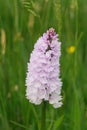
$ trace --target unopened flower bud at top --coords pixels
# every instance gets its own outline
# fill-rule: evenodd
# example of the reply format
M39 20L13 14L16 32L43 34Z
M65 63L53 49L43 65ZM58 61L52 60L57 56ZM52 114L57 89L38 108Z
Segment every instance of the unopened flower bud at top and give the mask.
M50 28L47 32L42 35L37 41L34 46L34 50L32 52L30 56L30 59L28 65L28 69L26 79L26 94L27 100L28 98L30 102L36 104L40 104L43 100L48 102L53 105L54 108L57 108L61 106L62 105L62 101L61 91L62 83L60 77L60 65L59 61L61 53L61 44L58 40L58 36L53 28Z

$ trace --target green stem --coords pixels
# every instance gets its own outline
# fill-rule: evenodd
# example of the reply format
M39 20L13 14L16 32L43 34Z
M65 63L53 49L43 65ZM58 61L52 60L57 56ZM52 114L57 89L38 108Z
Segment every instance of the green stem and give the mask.
M16 20L14 20L15 24L15 31L18 32L18 9L17 0L14 0L14 17L15 15L14 19Z
M44 101L42 105L42 113L41 126L41 130L45 130L46 126L46 102Z

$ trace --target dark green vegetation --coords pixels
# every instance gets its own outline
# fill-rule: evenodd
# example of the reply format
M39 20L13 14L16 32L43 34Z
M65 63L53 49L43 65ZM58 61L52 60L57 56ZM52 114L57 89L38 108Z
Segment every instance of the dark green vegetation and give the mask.
M56 31L57 31L62 42L61 70L61 75L63 82L62 94L63 96L63 106L58 109L54 109L51 105L47 104L47 109L46 114L47 112L46 124L47 130L87 130L87 0L28 0L29 4L22 2L19 0L0 0L0 130L38 130L40 126L41 112L41 106L36 106L29 103L25 96L25 91L26 89L25 84L25 80L27 68L27 63L29 59L29 56L38 37L50 27L54 27ZM75 49L74 51L70 50L71 45ZM29 7L24 7L27 5Z

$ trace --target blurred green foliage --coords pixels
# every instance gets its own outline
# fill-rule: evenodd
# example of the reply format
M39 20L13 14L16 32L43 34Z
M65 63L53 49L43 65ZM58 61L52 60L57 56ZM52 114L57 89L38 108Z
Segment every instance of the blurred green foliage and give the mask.
M62 94L63 96L63 105L60 109L55 109L47 103L47 115L46 124L47 130L87 130L87 35L87 0L26 0L30 4L28 4L22 0L0 0L0 130L38 130L40 125L41 111L41 106L36 106L31 104L26 100L25 95L25 91L26 89L25 84L25 80L27 68L27 63L29 60L29 56L33 48L34 44L38 38L40 36L50 27L54 27L57 32L58 32L60 40L62 43L61 69L61 75L63 82Z

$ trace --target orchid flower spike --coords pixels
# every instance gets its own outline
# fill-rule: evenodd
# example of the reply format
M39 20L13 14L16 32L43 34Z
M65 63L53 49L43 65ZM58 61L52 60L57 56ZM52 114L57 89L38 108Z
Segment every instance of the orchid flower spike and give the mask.
M42 35L37 41L34 46L34 50L32 52L30 56L30 59L28 65L28 69L26 79L26 96L28 100L32 103L37 104L41 104L42 100L47 101L51 104L52 104L54 108L56 108L61 107L62 103L62 98L61 93L62 83L60 77L60 65L59 61L61 53L61 42L59 42L58 37L58 36L53 28L50 28L47 32Z

